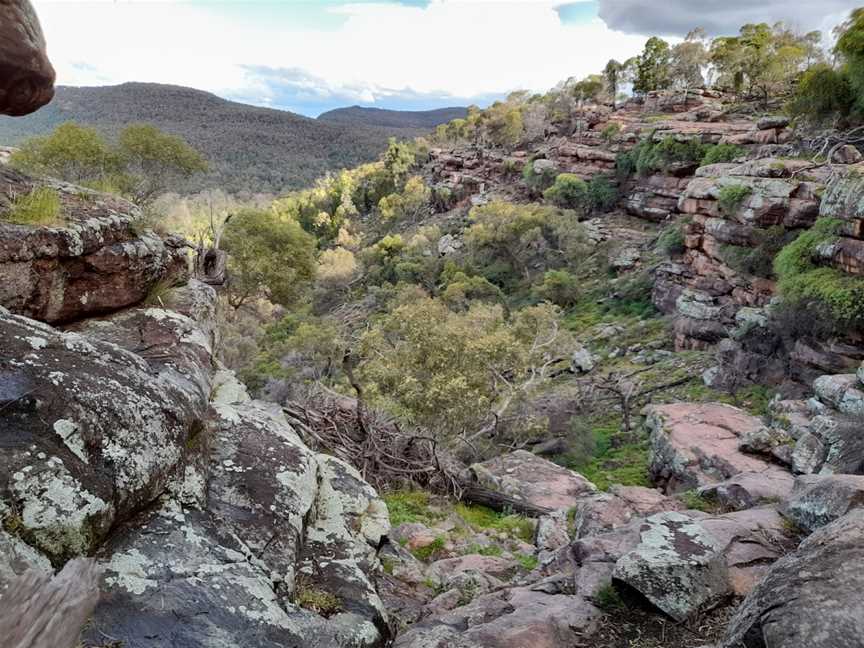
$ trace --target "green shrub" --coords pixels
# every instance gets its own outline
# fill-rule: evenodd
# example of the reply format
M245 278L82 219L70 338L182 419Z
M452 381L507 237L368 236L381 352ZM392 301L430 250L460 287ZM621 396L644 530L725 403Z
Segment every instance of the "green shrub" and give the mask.
M456 508L456 512L468 524L476 529L493 529L502 531L527 542L531 542L534 534L534 523L529 519L519 515L509 515L497 512L485 506L469 505L459 503Z
M326 618L332 616L341 611L342 607L341 600L335 595L312 585L308 577L299 577L295 586L294 603L303 608L314 612Z
M730 215L734 214L752 193L752 188L745 185L732 184L721 187L718 200L720 211L726 215Z
M607 212L613 209L617 205L619 198L619 191L612 183L609 178L603 175L599 175L592 178L587 184L587 188L586 199L589 212Z
M534 170L534 158L530 158L523 168L523 179L526 185L534 191L543 192L553 184L558 174L554 168L545 170L538 174Z
M720 144L718 145L710 146L704 156L701 162L702 167L712 164L719 163L731 162L745 153L744 149L739 146L732 144Z
M833 328L851 328L860 329L864 324L864 280L843 273L833 268L816 266L817 248L835 241L843 223L836 219L822 218L817 221L812 228L784 247L775 258L774 271L777 276L779 292L786 304L800 310L820 311L823 318L832 320Z
M560 207L570 209L584 209L587 205L587 198L588 188L587 183L576 175L569 173L564 173L557 175L552 186L543 192L544 199Z
M795 234L778 225L764 230L760 229L754 230L754 245L750 247L744 247L732 245L723 245L720 250L721 257L726 265L740 273L748 275L769 278L773 277L773 261L776 256Z
M542 283L534 288L534 293L539 299L549 301L561 307L568 308L572 306L578 301L579 295L579 279L571 273L564 270L553 270L545 272Z
M439 536L428 545L411 550L411 552L417 559L425 562L438 557L445 547L445 537Z
M674 166L682 164L699 164L704 158L709 148L698 139L692 138L683 141L677 141L673 136L668 136L659 141L654 141L654 133L652 133L628 152L619 154L616 160L616 168L619 175L625 177L635 174L641 176L649 175L656 172L668 172Z
M851 84L847 70L834 68L826 64L820 64L812 67L804 73L798 85L793 99L788 106L788 111L794 118L818 124L849 116L853 112L856 96Z
M536 556L527 554L517 554L515 558L522 568L528 571L533 571L539 564L539 560Z
M41 226L59 225L62 221L60 217L61 205L59 193L55 189L48 187L38 187L28 193L18 196L13 200L11 208L2 218L7 221L18 224Z
M656 244L656 249L663 254L670 257L678 256L686 250L685 243L684 229L682 223L673 223L663 228L658 236Z
M610 122L601 132L601 136L606 142L610 142L620 133L621 129L621 125L616 122Z
M597 607L607 612L625 609L626 605L624 600L612 584L608 584L599 588L592 597L592 600Z

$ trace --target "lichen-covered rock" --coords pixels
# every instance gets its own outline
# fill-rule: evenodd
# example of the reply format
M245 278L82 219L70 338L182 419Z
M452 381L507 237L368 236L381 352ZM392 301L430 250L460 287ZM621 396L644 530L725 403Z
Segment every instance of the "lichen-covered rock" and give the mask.
M823 402L833 407L842 413L854 416L864 416L864 395L857 374L841 374L839 375L829 375L821 376L813 382L813 389L817 397Z
M597 493L582 498L572 510L574 532L577 538L582 538L595 533L601 533L623 527L635 519L647 517L658 513L683 509L683 505L678 499L666 496L657 490L640 487L631 487L613 486L608 493Z
M864 598L860 595L864 584L864 545L860 542L864 532L864 510L858 509L815 532L803 542L795 553L787 555L772 566L766 576L746 598L731 621L722 648L769 648L776 646L786 648L831 648L860 645L864 630Z
M636 548L619 559L615 566L613 578L638 591L657 607L678 621L682 621L726 594L728 590L726 565L722 554L724 547L716 538L690 517L681 513L671 512L651 516L642 524L641 543Z
M826 408L825 413L813 417L804 428L792 451L792 468L794 472L801 474L825 473L856 474L864 474L864 437L861 433L861 425L858 419L844 415Z
M804 475L796 479L794 489L784 506L784 513L800 528L810 533L830 523L856 508L864 507L864 476L856 475L830 475L826 476Z
M0 309L0 346L5 350L0 362L0 407L4 408L0 429L5 441L0 457L0 474L4 475L3 491L22 538L57 561L93 550L111 526L158 496L182 472L207 407L209 395L211 340L204 332L208 324L177 313L156 309L146 309L87 326L86 332L64 332ZM216 299L211 288L199 284L193 289L206 304ZM205 318L212 310L205 309L197 314Z
M124 200L60 182L43 180L60 194L64 222L54 226L26 226L0 221L0 305L15 313L50 323L65 322L117 310L134 304L144 299L157 284L176 284L188 279L187 253L183 240L172 238L162 239L151 231L138 231L142 217L139 209ZM0 195L27 192L34 186L32 181L8 169L0 169Z
M552 509L568 509L575 505L582 496L596 492L596 486L580 475L526 451L519 450L472 466L471 471L481 486L502 492L515 498L537 506Z
M709 403L703 404L677 403L666 405L651 406L648 410L646 424L651 433L649 455L651 475L655 482L663 485L667 492L676 492L716 484L742 472L760 472L771 468L770 464L759 458L744 454L738 448L740 437L761 427L761 421L737 408L723 404Z
M639 543L617 560L612 577L640 593L661 610L678 620L683 620L729 593L744 595L753 588L770 563L779 558L785 545L785 533L782 519L774 507L763 507L709 517L696 511L661 513L641 522Z

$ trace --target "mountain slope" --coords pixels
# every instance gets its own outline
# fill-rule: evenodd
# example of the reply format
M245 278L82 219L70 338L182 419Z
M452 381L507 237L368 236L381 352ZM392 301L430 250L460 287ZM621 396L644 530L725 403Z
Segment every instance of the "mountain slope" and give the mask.
M319 115L318 120L335 123L391 128L401 128L420 129L426 131L431 130L440 124L446 123L456 118L464 118L467 113L467 109L463 107L451 107L425 111L401 111L355 106L328 111Z
M68 121L91 125L110 136L132 122L149 122L167 132L181 136L208 158L212 170L207 175L196 180L195 187L220 186L230 191L274 192L306 186L328 171L357 165L375 159L385 147L389 136L415 136L421 130L321 121L284 111L257 107L225 100L206 92L183 87L158 84L127 83L118 86L96 87L59 87L53 102L33 115L22 118L0 117L0 144L14 145L29 137L46 133L59 124Z

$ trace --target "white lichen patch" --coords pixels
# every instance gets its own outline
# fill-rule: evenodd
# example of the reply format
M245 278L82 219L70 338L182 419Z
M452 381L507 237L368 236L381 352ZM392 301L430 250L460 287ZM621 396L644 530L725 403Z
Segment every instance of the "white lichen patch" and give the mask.
M105 579L106 585L119 587L134 595L141 595L151 588L157 587L158 582L150 577L148 570L154 563L137 549L133 548L126 552L115 553L107 564L106 569L109 573Z
M63 345L70 351L83 354L88 354L95 353L96 350L93 345L82 336L76 333L69 332L63 334Z
M83 438L79 432L78 425L73 421L65 419L59 419L54 423L53 428L56 433L60 436L66 446L82 461L89 464L89 460Z
M40 350L45 348L48 346L48 342L45 338L33 336L27 336L23 338L34 350Z

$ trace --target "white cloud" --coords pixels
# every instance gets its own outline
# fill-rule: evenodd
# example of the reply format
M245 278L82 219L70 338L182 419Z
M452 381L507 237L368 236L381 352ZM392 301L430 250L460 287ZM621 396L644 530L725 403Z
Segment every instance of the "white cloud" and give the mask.
M416 94L430 93L466 97L506 92L518 88L542 91L570 76L580 76L599 71L610 57L624 59L640 51L646 38L612 31L599 18L585 24L562 25L554 8L561 0L433 0L425 9L394 4L349 4L330 8L344 19L340 27L327 31L271 21L237 20L220 11L219 3L129 2L36 0L60 82L75 85L97 85L127 81L152 81L185 85L266 103L274 97L247 71L258 66L302 70L314 78L324 79L339 97L362 91L356 100L369 103L377 99L375 88L406 89Z

